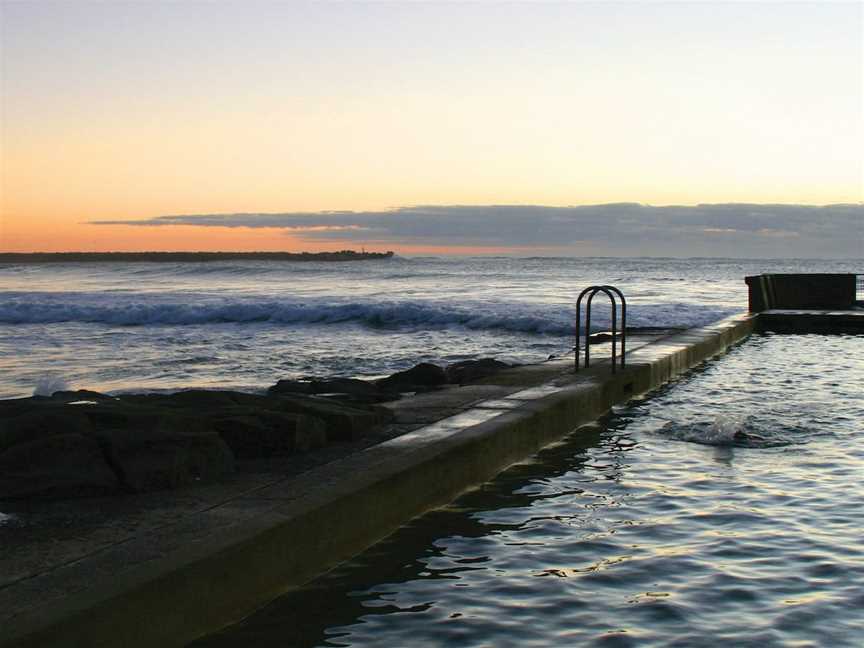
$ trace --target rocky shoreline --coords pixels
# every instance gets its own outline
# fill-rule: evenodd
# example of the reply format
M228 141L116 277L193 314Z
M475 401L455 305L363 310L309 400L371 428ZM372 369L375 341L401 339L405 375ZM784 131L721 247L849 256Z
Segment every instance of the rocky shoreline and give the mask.
M393 412L384 404L398 400L402 395L468 384L490 376L512 365L492 359L464 361L444 367L426 363L375 381L341 378L278 381L264 395L230 391L189 390L168 394L135 394L115 396L85 390L56 392L51 395L0 401L0 500L56 499L128 494L180 488L191 484L219 482L236 471L239 462L325 453L330 447L354 443L375 432L393 420Z

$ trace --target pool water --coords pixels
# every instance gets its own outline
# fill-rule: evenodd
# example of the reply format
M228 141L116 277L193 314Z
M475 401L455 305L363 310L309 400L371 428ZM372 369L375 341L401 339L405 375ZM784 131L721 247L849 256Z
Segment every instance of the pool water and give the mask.
M580 429L567 442L553 446L444 508L421 516L353 560L308 585L273 602L242 623L198 642L194 646L686 646L859 646L864 632L864 386L864 336L785 336L759 335L653 394L616 409L598 424Z

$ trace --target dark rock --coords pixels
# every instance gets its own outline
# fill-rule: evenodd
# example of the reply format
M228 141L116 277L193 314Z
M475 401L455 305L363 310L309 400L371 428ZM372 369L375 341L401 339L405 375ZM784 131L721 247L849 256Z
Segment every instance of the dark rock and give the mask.
M448 382L459 384L466 384L492 375L504 369L510 368L513 365L490 358L484 358L484 359L461 361L448 366L445 371Z
M314 396L286 395L271 399L284 412L289 412L306 414L325 421L327 441L350 441L359 438L372 428L392 420L393 413L385 408L370 406L361 408Z
M297 452L305 452L323 446L326 441L326 427L322 420L309 415L263 411L253 414L239 414L217 417L210 423L238 458L252 458L287 455Z
M366 395L349 393L332 392L318 394L328 399L360 407L399 400L402 398L402 394L395 392L379 391L381 392Z
M95 439L78 434L57 434L38 439L20 443L0 454L0 499L54 496L69 497L113 494L121 489L117 476L106 461L100 445Z
M73 411L85 417L91 427L90 434L99 442L109 463L127 489L136 492L173 488L201 481L213 481L233 471L233 456L224 441L215 431L208 429L202 414L207 409L201 405L185 408L164 406L167 396L154 396L150 398L115 398L97 401L92 405L64 405L64 411Z
M20 410L16 416L7 416L3 415L0 419L0 452L18 444L61 434L87 434L92 431L92 426L82 410L73 406L61 406L45 405L34 409L32 403L29 411Z
M268 394L284 394L289 393L304 394L308 395L314 393L312 383L308 381L304 381L288 380L286 379L277 381L277 383L268 389Z
M336 378L331 380L315 381L311 382L313 394L333 393L348 394L359 396L379 396L382 392L380 387L373 383L358 379L342 378Z
M388 391L371 382L357 379L337 378L336 379L312 382L312 388L314 394L341 401L358 405L379 403L401 399L400 393L393 391Z
M358 403L377 403L395 400L400 397L398 392L387 391L382 389L375 383L358 379L346 378L336 378L324 380L281 380L267 390L269 395L290 394L313 395L325 395L330 398Z
M263 395L224 391L191 390L172 394L147 394L112 397L92 392L60 392L51 397L35 397L0 403L0 457L4 458L0 470L0 497L15 497L41 494L57 497L127 491L142 492L219 479L233 470L235 457L261 458L310 451L329 441L354 440L393 418L392 411L367 402L348 404L317 396L292 393ZM373 384L348 378L331 381L315 381L317 389L338 390L347 397L376 400L388 395Z
M124 397L124 401L136 403L143 406L179 408L188 410L192 412L204 412L218 408L237 406L256 406L263 397L259 395L223 390L198 390L188 390L167 394L146 394Z
M73 391L59 391L55 392L48 398L53 402L58 403L85 402L95 402L117 400L117 397L112 396L88 390L77 390Z
M396 373L386 378L377 381L376 385L382 390L395 392L418 391L428 390L445 384L447 379L443 368L430 363L421 363L408 370Z
M86 408L81 410L82 414L87 418L95 433L104 430L113 430L117 429L130 430L141 430L148 431L162 426L167 417L165 412L157 408L141 407L123 403L111 403ZM197 419L189 417L187 425L193 428L197 428L201 425Z
M41 403L49 401L46 397L34 396L34 397L11 399L0 399L0 419L3 419L16 416L33 411L36 403Z
M109 462L119 475L125 487L134 492L143 492L178 487L198 482L214 481L232 472L234 468L234 458L225 442L216 432L193 432L175 429L164 425L150 429L119 429L98 432L98 437L106 452Z

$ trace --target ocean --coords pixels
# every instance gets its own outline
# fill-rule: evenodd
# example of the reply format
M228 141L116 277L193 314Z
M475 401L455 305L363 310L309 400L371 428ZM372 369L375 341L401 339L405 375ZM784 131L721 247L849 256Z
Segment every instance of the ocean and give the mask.
M706 324L747 308L745 275L792 272L861 272L861 260L755 260L694 258L396 257L390 259L350 262L238 261L234 262L0 264L0 398L14 398L66 388L113 392L174 390L196 387L261 391L280 379L316 376L379 377L424 361L442 364L482 357L529 364L572 351L575 299L582 288L598 283L618 286L628 298L628 327L688 327ZM608 308L596 308L594 331L609 328Z

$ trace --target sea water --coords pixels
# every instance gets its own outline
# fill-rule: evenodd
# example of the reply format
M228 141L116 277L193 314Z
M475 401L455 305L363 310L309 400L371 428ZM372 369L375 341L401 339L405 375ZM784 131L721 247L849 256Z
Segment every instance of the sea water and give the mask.
M662 259L458 257L396 257L386 260L336 263L269 261L178 263L122 263L0 264L0 398L23 397L56 385L105 391L173 390L192 387L262 390L282 378L313 376L374 377L405 369L420 361L443 363L488 356L519 363L537 362L572 349L575 299L582 288L598 283L618 285L629 299L628 325L638 327L686 327L709 323L746 307L745 275L766 272L860 272L857 262L803 260L747 261L728 259ZM594 330L609 328L609 309L595 301Z
M598 424L578 429L567 442L553 446L447 506L415 519L382 542L314 582L276 600L239 625L193 644L196 648L349 646L500 647L601 646L678 647L859 647L864 633L864 435L864 336L759 335L643 399L618 407ZM743 430L753 437L737 442L733 433Z

